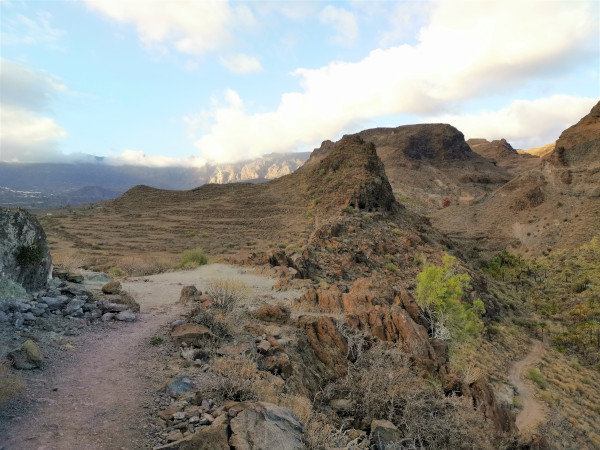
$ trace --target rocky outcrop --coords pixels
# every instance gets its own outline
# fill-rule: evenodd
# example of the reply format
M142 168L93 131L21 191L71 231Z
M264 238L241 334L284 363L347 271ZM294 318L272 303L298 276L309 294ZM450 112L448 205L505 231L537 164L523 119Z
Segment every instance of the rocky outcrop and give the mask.
M462 160L472 158L474 154L464 139L464 135L453 126L446 124L419 124L402 126L395 128L378 128L366 130L358 133L365 140L374 142L376 146L389 146L401 151L407 158L414 160Z
M556 143L554 151L544 158L556 167L585 164L591 162L598 163L600 159L600 101L591 109L590 113L585 116L576 124L563 131Z
M27 211L20 209L12 209L0 207L0 278L11 280L21 285L28 291L38 291L45 288L51 275L52 260L48 248L44 231L36 219Z
M322 365L316 369L327 379L334 379L344 375L347 368L348 343L346 339L339 330L334 318L329 317L303 316L298 318L298 327L305 331L310 347Z

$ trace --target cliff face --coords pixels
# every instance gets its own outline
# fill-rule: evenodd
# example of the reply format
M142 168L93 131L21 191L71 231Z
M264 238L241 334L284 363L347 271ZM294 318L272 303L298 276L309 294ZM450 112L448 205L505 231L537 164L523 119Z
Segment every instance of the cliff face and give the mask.
M294 154L274 155L267 156L256 160L225 165L219 164L213 167L207 167L210 171L209 182L219 184L246 181L261 181L272 180L290 174L302 166L308 157L308 153L292 153Z
M45 288L51 273L52 264L44 231L36 219L26 211L21 209L12 209L0 207L0 279L7 279L22 285L27 291L36 291Z

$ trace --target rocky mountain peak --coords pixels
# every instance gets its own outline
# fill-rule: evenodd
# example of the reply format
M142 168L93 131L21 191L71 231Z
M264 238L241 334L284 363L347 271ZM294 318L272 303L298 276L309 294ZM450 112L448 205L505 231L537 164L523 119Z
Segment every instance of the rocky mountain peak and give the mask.
M547 160L552 164L556 166L562 166L575 165L593 162L598 162L600 158L600 101L591 109L590 113L585 116L576 124L563 131L556 143L554 151L547 156Z

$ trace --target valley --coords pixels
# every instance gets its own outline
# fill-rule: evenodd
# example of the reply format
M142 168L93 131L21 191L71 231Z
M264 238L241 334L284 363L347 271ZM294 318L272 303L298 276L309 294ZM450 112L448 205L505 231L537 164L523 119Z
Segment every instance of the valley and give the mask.
M96 304L112 314L136 302L142 309L133 323L108 322L109 329L94 329L93 306L74 321L90 329L74 340L73 359L58 356L49 369L24 377L35 385L8 402L27 403L45 419L41 429L25 429L25 420L1 416L12 449L32 444L68 449L83 429L87 448L263 448L260 433L283 448L507 448L597 448L600 444L600 339L600 247L600 102L578 123L564 131L551 152L542 157L520 154L504 140L466 139L451 125L431 124L369 129L334 141L325 141L298 170L264 183L208 184L188 190L166 190L139 184L114 199L77 207L35 211L35 215L45 232L53 263L70 282L86 271L102 272L119 281L119 290L107 293L96 285L92 291ZM15 331L20 338L44 341L44 312ZM59 394L43 391L45 374L58 379L81 368L85 371L55 385ZM62 391L80 392L84 403L69 411ZM73 412L79 417L68 426L55 425ZM174 393L173 383L187 377L186 388ZM86 368L100 365L111 369L106 374ZM110 415L122 401L124 412Z

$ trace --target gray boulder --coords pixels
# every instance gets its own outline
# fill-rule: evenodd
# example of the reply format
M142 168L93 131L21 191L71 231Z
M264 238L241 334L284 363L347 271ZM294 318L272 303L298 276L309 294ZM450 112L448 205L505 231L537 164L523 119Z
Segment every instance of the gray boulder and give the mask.
M16 369L25 370L29 370L41 367L43 360L43 356L38 346L32 340L26 340L20 348L9 353L8 357L11 361Z
M78 312L82 308L85 303L85 301L81 299L75 298L74 298L64 307L63 311L65 315L72 315Z
M21 285L29 292L45 289L51 276L52 263L44 231L35 217L25 210L0 207L0 279L8 279Z
M392 422L385 420L373 420L371 426L371 438L372 448L376 450L389 450L397 448L402 439L402 434Z
M229 440L229 445L237 450L251 450L265 449L292 450L305 448L302 441L303 427L290 409L263 402L242 403L243 409L230 422L232 434Z
M116 314L115 319L121 321L129 322L133 322L136 320L136 316L134 312L130 310L126 310Z

